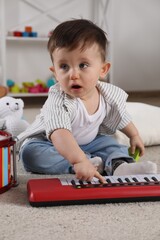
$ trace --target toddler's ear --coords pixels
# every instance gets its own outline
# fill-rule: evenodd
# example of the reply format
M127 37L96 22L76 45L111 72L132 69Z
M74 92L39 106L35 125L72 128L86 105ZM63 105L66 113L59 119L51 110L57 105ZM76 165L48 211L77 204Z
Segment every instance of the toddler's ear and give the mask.
M103 64L100 76L102 79L106 76L109 71L111 64L109 63L104 63L104 66Z
M54 78L56 78L56 75L54 66L52 66L49 68L50 70L53 74ZM58 81L57 78L56 80Z
M55 71L54 66L52 66L49 68L50 70L51 71L54 73Z

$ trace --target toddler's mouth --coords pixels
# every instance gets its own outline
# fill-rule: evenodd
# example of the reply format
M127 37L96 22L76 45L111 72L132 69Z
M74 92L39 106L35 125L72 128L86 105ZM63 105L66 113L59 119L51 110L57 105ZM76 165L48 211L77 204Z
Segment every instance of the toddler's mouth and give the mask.
M74 85L72 85L71 88L74 89L80 89L82 87L80 85L76 84Z

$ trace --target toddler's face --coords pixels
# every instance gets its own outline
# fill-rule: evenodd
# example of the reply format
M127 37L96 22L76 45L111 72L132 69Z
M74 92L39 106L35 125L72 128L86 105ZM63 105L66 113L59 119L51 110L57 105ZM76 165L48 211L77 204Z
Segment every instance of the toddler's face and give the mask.
M97 82L99 78L104 78L108 70L110 65L102 61L102 60L98 45L94 43L93 45L85 47L82 51L81 46L71 51L66 48L60 48L55 50L52 55L54 60L54 66L50 68L53 72L63 91L73 97L77 97L82 99L91 96L95 91Z

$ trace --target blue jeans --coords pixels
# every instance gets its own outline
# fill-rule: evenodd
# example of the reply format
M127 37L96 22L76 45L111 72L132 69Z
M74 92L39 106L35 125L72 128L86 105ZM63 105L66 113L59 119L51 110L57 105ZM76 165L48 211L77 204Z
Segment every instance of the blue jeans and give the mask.
M51 142L47 140L31 139L21 148L20 153L20 158L23 162L26 171L37 173L50 174L59 174L74 173L73 168L69 161L63 158L57 151ZM133 158L128 155L128 146L120 145L113 137L109 136L102 135L98 135L93 141L88 144L84 145L80 145L80 147L84 152L86 154L87 158L91 158L97 156L101 157L104 163L104 169L108 175L111 175L112 169L112 160L122 158L128 162L134 162Z

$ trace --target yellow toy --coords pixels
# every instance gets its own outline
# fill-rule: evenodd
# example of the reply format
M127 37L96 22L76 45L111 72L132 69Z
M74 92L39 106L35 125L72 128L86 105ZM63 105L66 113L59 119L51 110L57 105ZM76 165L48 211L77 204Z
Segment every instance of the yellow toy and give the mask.
M130 156L134 158L136 162L139 160L140 156L140 152L138 148L136 149L134 154L131 153L131 148L129 148L128 151Z

